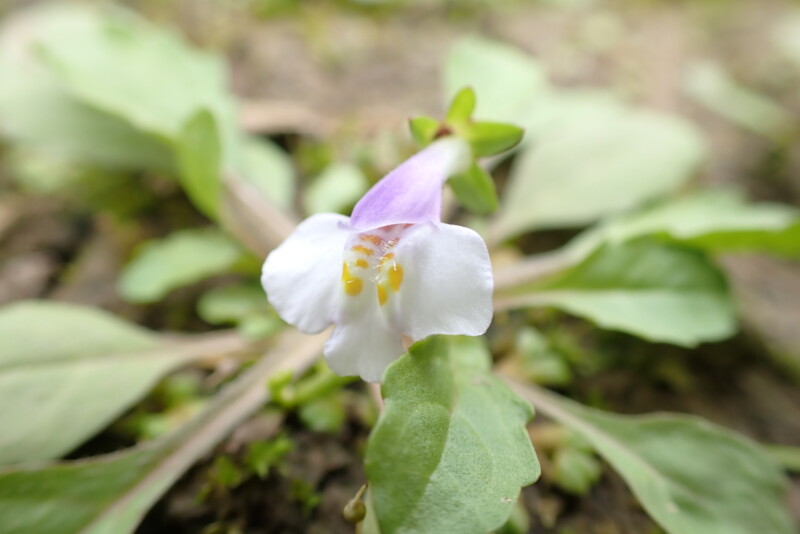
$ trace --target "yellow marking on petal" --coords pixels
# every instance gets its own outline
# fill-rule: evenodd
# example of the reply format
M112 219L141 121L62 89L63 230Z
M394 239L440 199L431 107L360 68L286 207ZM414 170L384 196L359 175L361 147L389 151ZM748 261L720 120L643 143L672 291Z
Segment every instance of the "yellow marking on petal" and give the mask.
M388 294L386 288L384 284L377 284L376 286L378 299L381 306L385 305L388 299Z
M355 296L359 295L363 287L363 282L361 278L352 275L349 270L348 266L345 262L343 265L342 275L341 279L343 284L343 288L346 294L350 296Z
M398 291L402 283L404 274L402 266L401 266L396 263L394 263L388 273L388 279L390 286L395 292Z
M363 259L358 259L354 262L357 267L363 268L367 268L369 265L367 261Z
M356 245L351 248L352 251L359 252L367 256L371 256L373 255L373 251L369 248L361 245Z
M384 267L385 263L393 259L395 254L391 253L387 253L389 254L386 254L381 258L379 267L382 269Z
M373 244L374 246L379 247L383 243L383 239L380 237L376 235L366 234L361 234L360 237L362 240L367 241Z

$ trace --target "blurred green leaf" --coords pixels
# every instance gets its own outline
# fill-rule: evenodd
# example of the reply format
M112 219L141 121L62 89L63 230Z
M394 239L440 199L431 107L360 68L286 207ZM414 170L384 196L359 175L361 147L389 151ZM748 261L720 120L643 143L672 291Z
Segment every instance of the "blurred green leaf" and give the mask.
M366 469L370 485L371 499L382 534L403 532L428 533L453 532L483 534L502 525L506 520L522 486L532 483L539 476L539 465L524 426L532 414L530 407L490 374L490 360L480 339L431 337L412 346L410 353L392 364L386 372L383 387L385 407L368 443L366 455Z
M564 355L551 346L548 340L535 328L528 326L523 326L517 330L516 336L515 351L505 363L514 369L514 376L519 376L538 384L553 385L563 385L569 383L572 377L570 368Z
M253 137L245 137L242 142L239 167L241 178L255 187L269 202L286 211L291 211L294 207L294 194L295 172L289 156L275 144L265 139Z
M530 529L530 518L527 510L523 502L517 501L512 508L511 515L504 525L495 531L495 534L527 534Z
M0 464L51 459L63 455L106 426L147 393L164 374L189 360L180 348L166 349L156 336L145 330L101 311L76 305L51 302L23 301L0 308L0 426L3 430L0 440Z
M559 487L570 493L583 496L587 494L600 478L602 471L602 466L591 450L588 451L582 448L567 445L559 448L555 451L553 459L554 481Z
M93 522L98 515L98 510L111 509L118 496L132 489L141 481L142 473L148 472L157 461L160 450L151 446L79 462L43 467L26 467L0 472L0 522L6 532L16 534L120 534L132 532L143 510L139 509L139 502L155 500L161 493L156 490L157 484L151 485L138 495L135 503L126 503L125 507L116 512L118 521L110 525L95 526Z
M462 124L469 121L476 106L476 96L474 90L470 87L464 87L455 94L452 100L446 116L445 121L450 124Z
M200 110L187 122L180 134L177 142L176 151L180 172L179 177L180 181L193 204L210 217L215 219L218 215L222 186L220 173L222 152L216 123L212 114L205 110Z
M558 275L553 279L539 284L518 295L509 297L508 306L543 306L554 307L590 320L602 327L622 331L653 341L692 347L702 342L722 340L736 331L736 320L731 300L723 277L711 261L700 252L676 246L643 241L631 243L603 246L579 264Z
M87 162L112 168L170 170L172 165L168 147L152 137L137 131L125 122L84 104L71 97L56 76L49 72L36 54L38 39L57 30L66 21L81 26L85 11L74 6L44 5L18 15L7 18L0 29L0 99L0 133L10 139L52 153L53 157L73 162Z
M242 283L215 287L203 293L198 302L197 309L198 315L205 321L211 324L236 324L238 333L245 339L254 340L265 338L274 333L285 325L269 305L261 285L257 283Z
M20 189L26 193L34 195L45 195L68 192L80 181L82 174L81 169L68 159L58 156L47 150L37 149L30 146L17 145L4 153L4 163L9 175Z
M521 126L525 126L525 119L538 95L547 88L546 76L537 61L523 52L508 45L480 38L473 37L460 40L451 49L446 60L444 71L445 96L448 102L464 87L471 87L478 98L474 115L476 119L506 122Z
M582 257L594 250L603 243L621 243L646 235L695 247L714 252L740 252L749 251L770 253L790 257L800 257L800 210L790 206L773 203L747 203L738 191L727 189L703 191L658 205L640 212L612 220L581 235L568 245L566 253Z
M176 138L190 119L201 109L209 110L224 130L233 120L233 104L226 87L227 81L224 65L218 57L191 48L179 37L140 18L132 12L116 7L84 5L75 9L78 16L64 20L38 40L43 56L66 83L72 93L84 103L126 120L138 129L169 139Z
M521 128L508 124L492 122L476 122L469 125L463 129L463 134L466 140L469 142L475 156L480 157L495 155L509 150L517 145L523 138L524 132Z
M527 146L562 128L571 126L576 127L580 124L600 124L613 122L616 116L627 111L626 103L619 97L607 89L583 88L552 88L539 95L531 107L531 111L524 124L524 137L522 143Z
M118 288L122 296L127 300L138 303L148 303L157 301L173 290L228 271L243 257L243 251L238 244L221 231L213 228L183 230L175 232L164 238L145 243L132 261L127 264L120 277Z
M513 167L500 214L493 230L496 238L510 237L533 229L582 226L606 215L626 210L674 191L692 177L704 157L703 141L691 125L677 118L644 111L631 111L616 115L612 121L600 120L596 123L575 122L554 131L524 153Z
M273 312L271 315L253 315L245 317L237 323L237 331L241 334L243 338L254 341L264 339L276 333L282 328L287 325Z
M232 489L240 485L245 479L246 475L241 467L234 462L229 455L223 454L214 457L213 464L207 473L207 482L199 494L203 497L215 491Z
M303 199L304 208L307 214L341 212L353 206L369 187L367 180L362 171L355 165L344 163L332 163L307 186Z
M649 514L670 534L748 534L766 532L777 534L792 534L795 530L784 504L786 481L775 464L762 448L741 436L696 417L674 415L622 416L591 409L537 388L526 395L540 411L578 433L621 475Z
M298 414L301 420L306 427L315 432L326 432L334 434L339 433L346 419L346 412L341 391L334 391L326 395L303 404L299 407Z
M414 141L420 148L424 148L434 140L436 134L440 127L440 122L433 118L425 116L420 116L409 119L409 125L412 137Z
M251 443L248 447L244 460L245 465L261 479L266 478L271 468L279 464L283 457L291 451L294 447L294 442L283 433L271 441L259 441Z
M686 75L685 89L692 98L707 108L740 126L765 137L774 139L784 137L794 126L794 120L790 112L773 101L766 96L740 85L727 74L720 65L709 62L699 62L691 66Z
M479 214L488 214L496 210L498 206L498 199L494 181L490 175L475 162L467 171L451 177L448 182L459 202L471 212Z
M17 145L4 152L4 163L8 173L22 192L34 195L57 195L82 211L88 211L100 214L110 214L119 220L129 220L151 206L153 202L152 190L142 186L141 177L122 170L114 170L101 166L94 162L85 165L77 164L72 160L61 157L40 145Z
M257 314L262 314L268 311L269 307L263 290L259 284L241 284L221 286L213 288L202 295L198 302L198 313L203 320L211 324L235 323L247 317Z
M784 445L769 444L765 446L766 450L775 461L782 467L788 471L795 473L800 473L800 447Z

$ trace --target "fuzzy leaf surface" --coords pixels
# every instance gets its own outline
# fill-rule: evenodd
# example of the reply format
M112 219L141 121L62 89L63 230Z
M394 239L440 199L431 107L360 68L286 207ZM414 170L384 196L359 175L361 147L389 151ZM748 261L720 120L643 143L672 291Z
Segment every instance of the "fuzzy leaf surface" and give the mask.
M22 301L0 309L0 425L3 429L0 439L0 464L45 460L62 456L107 425L148 392L163 375L188 360L180 351L164 349L159 339L152 333L99 310L63 303L32 301Z
M370 485L371 501L382 534L451 532L482 534L499 527L506 521L522 486L530 484L539 477L539 464L524 425L532 416L531 407L490 374L490 361L480 339L432 337L413 346L408 354L387 369L383 389L385 408L368 444L366 456L366 468Z

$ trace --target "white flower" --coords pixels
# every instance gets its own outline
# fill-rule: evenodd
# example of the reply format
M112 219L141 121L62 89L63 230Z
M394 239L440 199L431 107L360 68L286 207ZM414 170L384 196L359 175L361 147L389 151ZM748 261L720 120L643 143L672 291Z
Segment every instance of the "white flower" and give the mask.
M481 237L472 229L441 223L441 189L447 178L466 169L470 162L469 146L463 140L451 137L439 140L406 161L377 183L356 205L350 218L336 214L318 214L307 219L265 260L262 281L270 302L284 320L308 334L319 333L332 324L337 326L323 349L330 368L340 375L359 375L367 381L380 381L386 367L404 352L403 337L416 341L434 334L477 336L484 333L491 322L493 278L487 248Z

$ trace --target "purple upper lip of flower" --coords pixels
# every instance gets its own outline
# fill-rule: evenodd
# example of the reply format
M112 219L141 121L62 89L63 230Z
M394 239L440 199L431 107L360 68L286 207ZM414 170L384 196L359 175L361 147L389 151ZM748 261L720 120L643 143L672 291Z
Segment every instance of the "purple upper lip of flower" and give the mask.
M463 141L455 138L441 140L413 156L389 173L369 191L364 195L354 208L350 220L351 228L356 232L396 224L412 224L428 222L439 222L441 218L442 187L445 180L451 175L463 170L463 162L468 161L468 148Z

